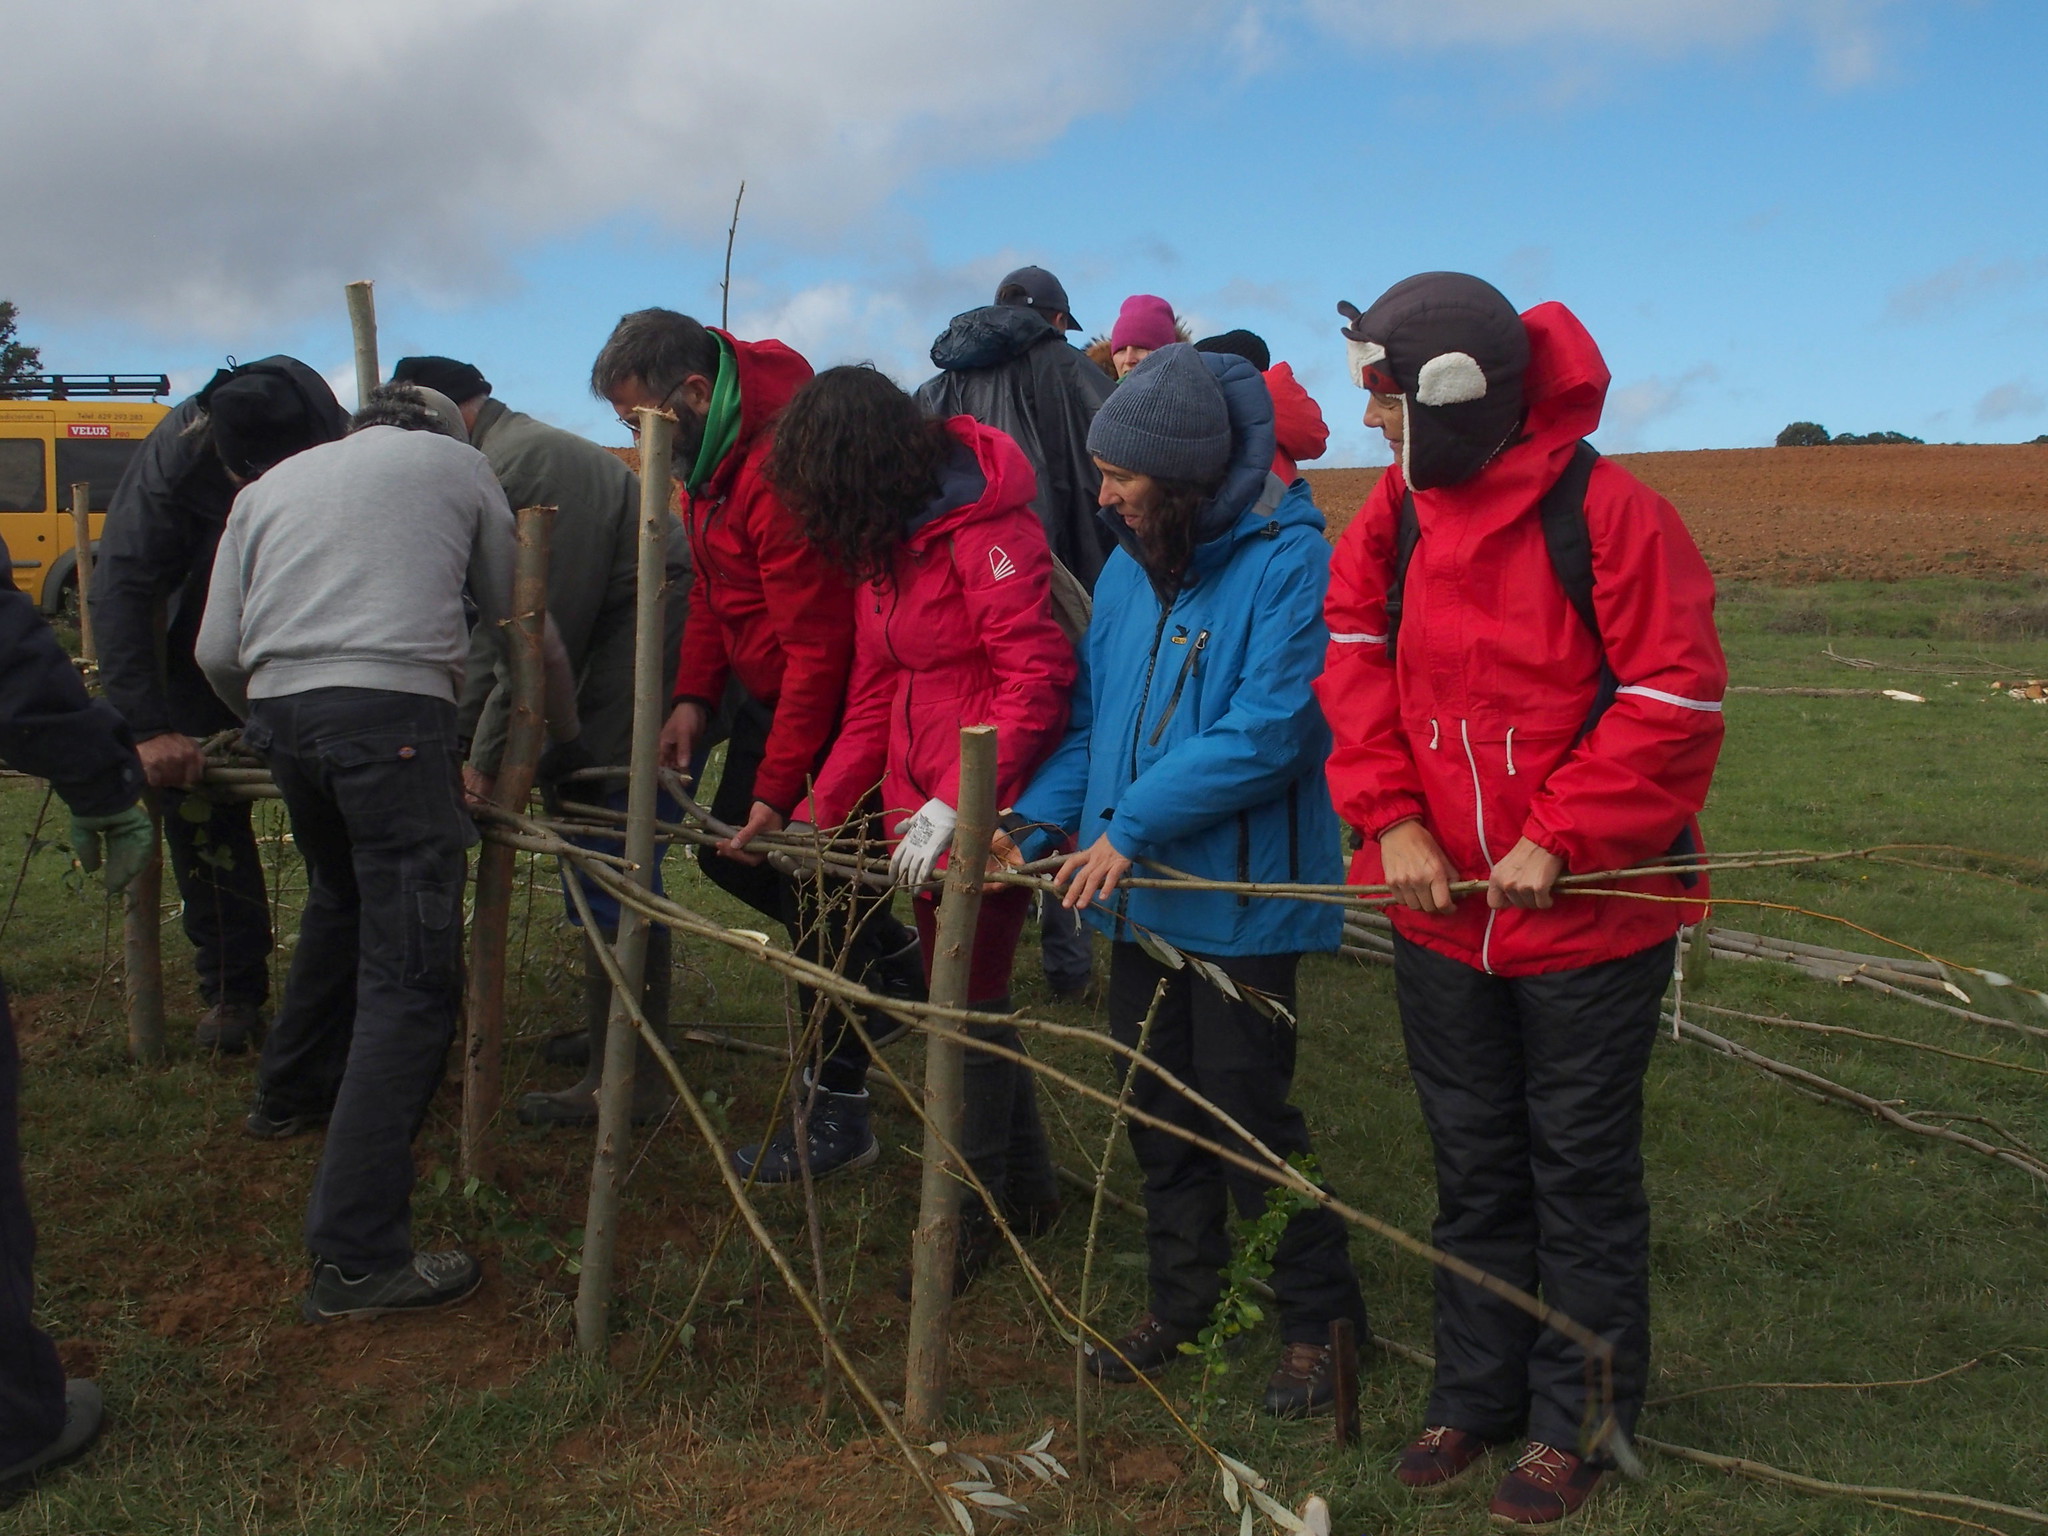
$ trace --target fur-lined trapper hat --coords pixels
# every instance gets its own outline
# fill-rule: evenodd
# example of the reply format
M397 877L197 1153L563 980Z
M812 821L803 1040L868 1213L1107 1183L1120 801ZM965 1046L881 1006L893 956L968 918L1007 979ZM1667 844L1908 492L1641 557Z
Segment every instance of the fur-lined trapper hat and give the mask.
M1479 473L1520 431L1524 410L1523 377L1529 361L1529 340L1523 321L1503 294L1481 279L1461 273L1433 272L1410 277L1392 287L1362 313L1354 304L1339 303L1352 377L1360 388L1404 398L1405 422L1401 445L1401 471L1409 487L1419 491L1462 482Z

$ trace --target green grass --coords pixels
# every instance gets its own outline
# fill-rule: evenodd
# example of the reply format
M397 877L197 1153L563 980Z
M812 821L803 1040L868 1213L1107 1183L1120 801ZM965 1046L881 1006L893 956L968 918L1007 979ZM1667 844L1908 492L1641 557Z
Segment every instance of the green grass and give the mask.
M487 1291L461 1315L320 1331L296 1323L300 1219L317 1144L255 1145L238 1133L250 1069L191 1053L188 950L167 926L175 1057L157 1072L127 1065L103 902L52 846L29 859L20 906L0 941L27 1057L24 1129L45 1324L106 1388L113 1419L103 1446L5 1516L20 1532L903 1532L937 1525L844 1398L820 1418L818 1350L792 1299L739 1241L714 1266L693 1338L640 1395L639 1372L696 1278L725 1207L701 1144L674 1123L652 1135L629 1183L612 1371L568 1352L569 1253L587 1179L588 1138L509 1130L508 1205L432 1186L454 1150L453 1096L442 1095L421 1140L420 1238L474 1242L494 1264ZM2014 1350L1935 1386L1866 1393L1726 1393L1649 1411L1644 1433L1840 1480L1942 1488L2036 1506L2048 1498L2048 1200L2024 1175L1810 1100L1704 1049L1663 1041L1650 1069L1648 1155L1656 1224L1656 1393L1741 1381L1894 1379ZM1974 664L2048 676L2048 645L1964 634L1985 608L2028 601L2027 589L1935 581L1735 591L1721 611L1737 684L1907 688L1929 701L1737 694L1706 830L1717 848L1940 842L2039 856L2048 848L2048 710L1905 668ZM1427 1150L1403 1064L1387 972L1320 958L1306 967L1299 1086L1323 1166L1348 1200L1422 1235L1433 1207ZM1207 1431L1291 1499L1322 1492L1345 1532L1461 1533L1485 1530L1483 1486L1438 1507L1409 1502L1386 1475L1391 1453L1420 1422L1426 1374L1377 1354L1367 1362L1361 1447L1337 1452L1323 1422L1277 1426L1255 1412L1273 1343L1254 1336ZM1726 877L1720 894L1825 909L1949 957L2048 984L2048 891L1913 869L1843 865ZM956 1313L953 1439L985 1448L1020 1447L1051 1424L1072 1468L1070 1363L1014 1265L987 1276ZM1095 1395L1096 1475L1068 1490L1026 1493L1044 1529L1085 1533L1235 1530L1206 1472L1150 1397L1121 1389ZM849 1346L888 1397L901 1389L903 1308L891 1291L916 1203L915 1121L885 1104L880 1168L824 1187L831 1293ZM1882 1532L1932 1528L1907 1516L1784 1492L1653 1459L1648 1481L1615 1488L1581 1528L1590 1532ZM2037 1147L2048 1142L2041 1080L1898 1049L1721 1021L1711 1027L1880 1097L1995 1118ZM1757 966L1718 965L1694 1000L1847 1023L2042 1067L2048 1050L1926 1010ZM570 1022L580 986L574 941L542 869L528 922L515 927L513 1090L556 1081L533 1057L540 1037ZM688 944L678 948L677 1018L776 1022L781 989L744 961ZM1353 1245L1378 1331L1427 1345L1429 1273L1364 1234ZM693 1048L680 1059L738 1137L763 1121L777 1075L765 1060ZM1142 1305L1142 1240L1136 1221L1111 1211L1099 1265L1112 1324ZM1091 1106L1047 1095L1061 1161L1076 1167L1100 1148L1106 1118ZM10 884L42 791L0 780L0 877ZM1864 942L1818 921L1725 907L1720 922L1837 943ZM1076 1288L1085 1221L1070 1217L1040 1251L1065 1295ZM768 1218L808 1274L800 1203L768 1196ZM1050 1005L1027 956L1018 999L1033 1012L1090 1023L1091 1010ZM669 863L682 899L741 920L689 867ZM1105 1086L1110 1065L1094 1050L1056 1047L1045 1055ZM273 843L286 922L298 891L288 849ZM1828 640L1889 670L1854 672L1819 654ZM899 1072L916 1072L915 1042L890 1050ZM1190 1381L1169 1376L1168 1392L1187 1410Z

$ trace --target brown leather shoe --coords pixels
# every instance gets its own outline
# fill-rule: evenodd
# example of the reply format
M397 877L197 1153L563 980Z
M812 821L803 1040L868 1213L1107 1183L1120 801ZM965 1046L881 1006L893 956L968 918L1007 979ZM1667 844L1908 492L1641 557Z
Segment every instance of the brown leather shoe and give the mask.
M1114 1343L1115 1352L1091 1345L1087 1353L1088 1366L1092 1374L1105 1381L1120 1383L1134 1383L1141 1375L1149 1377L1181 1357L1180 1344L1193 1342L1197 1331L1179 1328L1147 1313Z
M1587 1465L1578 1455L1533 1440L1497 1488L1488 1509L1495 1522L1529 1530L1555 1525L1582 1509L1606 1476L1604 1468Z
M1501 1444L1456 1428L1436 1424L1428 1427L1400 1453L1395 1470L1396 1481L1409 1491L1420 1494L1434 1494L1458 1485Z
M1335 1394L1335 1356L1330 1345L1309 1342L1283 1344L1279 1363L1269 1380L1263 1402L1265 1412L1287 1418L1316 1415L1331 1409Z

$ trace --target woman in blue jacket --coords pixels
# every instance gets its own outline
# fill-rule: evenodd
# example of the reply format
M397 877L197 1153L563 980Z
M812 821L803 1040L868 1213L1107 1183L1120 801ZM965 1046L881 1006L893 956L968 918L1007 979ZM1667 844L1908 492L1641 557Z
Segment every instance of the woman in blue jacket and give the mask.
M1094 418L1088 446L1102 472L1101 515L1120 545L1101 572L1068 734L1006 819L1027 858L1073 841L1057 883L1113 943L1107 1010L1115 1038L1133 1046L1160 981L1168 985L1147 1053L1282 1156L1309 1152L1305 1120L1288 1101L1295 1059L1294 1028L1149 955L1136 940L1152 933L1293 1008L1300 954L1338 946L1342 920L1338 907L1207 891L1129 890L1119 883L1134 865L1148 862L1217 881L1340 881L1339 833L1322 773L1331 736L1312 690L1327 645L1323 609L1330 551L1305 483L1285 485L1269 473L1274 447L1271 399L1257 370L1243 359L1176 344L1155 351L1127 376ZM1157 1129L1132 1124L1130 1138L1145 1177L1151 1307L1116 1347L1137 1371L1161 1369L1208 1323L1229 1256L1228 1199L1248 1218L1262 1213L1271 1184ZM1365 1313L1341 1220L1319 1206L1292 1219L1273 1258L1283 1349L1264 1402L1283 1416L1326 1408L1333 1388L1327 1324L1342 1316L1366 1333ZM1228 1133L1141 1071L1131 1094L1135 1107L1229 1146ZM1106 1380L1134 1379L1114 1354L1096 1351L1092 1368Z

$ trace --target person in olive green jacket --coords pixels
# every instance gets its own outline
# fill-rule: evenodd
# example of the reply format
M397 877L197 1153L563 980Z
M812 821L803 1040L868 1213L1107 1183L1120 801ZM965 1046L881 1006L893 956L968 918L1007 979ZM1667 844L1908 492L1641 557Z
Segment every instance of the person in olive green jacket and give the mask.
M439 356L401 358L393 379L435 389L458 403L471 445L484 455L513 508L554 505L547 605L577 678L577 704L583 730L569 751L544 756L541 777L547 791L574 767L624 764L628 759L632 718L639 500L638 477L617 455L588 440L507 408L476 366ZM550 1059L586 1064L584 1080L561 1092L527 1094L518 1105L519 1119L530 1124L594 1125L595 1089L611 989L595 953L586 942L586 1014L581 1028L551 1044ZM510 703L506 674L488 636L475 632L457 729L471 739L464 786L476 799L490 796L505 748ZM690 553L679 523L670 515L668 534L663 699L668 696L690 584ZM656 924L649 932L645 1010L657 1028L665 1027L669 993L668 930ZM636 1074L637 1115L659 1114L668 1093L651 1062L643 1059ZM607 942L615 937L618 912L612 899L587 882L583 889ZM577 798L624 808L625 784L581 786Z

